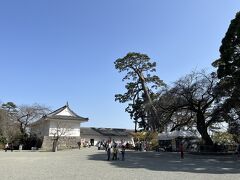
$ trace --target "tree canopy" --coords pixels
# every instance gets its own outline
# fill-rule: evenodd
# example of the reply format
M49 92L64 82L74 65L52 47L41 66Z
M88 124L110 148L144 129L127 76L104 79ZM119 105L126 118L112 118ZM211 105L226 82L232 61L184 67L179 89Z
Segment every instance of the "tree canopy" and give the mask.
M165 93L162 93L157 103L159 113L164 120L166 124L172 125L172 130L179 129L183 127L196 127L202 138L205 145L212 145L213 142L208 133L209 127L215 124L220 122L222 120L215 118L213 113L214 107L214 103L217 97L217 94L215 90L216 78L216 74L207 74L204 72L194 72L188 75L187 75L175 82L172 88L166 89Z
M128 53L125 57L117 59L114 63L116 69L120 72L126 72L126 74L122 80L127 82L125 86L127 92L123 94L115 94L115 100L121 103L130 102L126 110L126 111L130 113L131 117L134 117L134 122L139 122L136 120L140 119L144 127L147 126L153 130L156 130L157 127L159 127L159 121L156 108L155 108L153 103L154 97L155 92L153 91L164 85L163 81L156 75L152 75L156 70L156 62L151 62L151 59L145 54L136 53Z
M220 58L212 64L217 68L217 75L220 81L219 80L218 86L221 90L220 95L221 95L219 100L218 107L221 117L225 119L229 124L230 132L235 134L239 139L240 133L240 75L240 12L238 12L233 20L232 20L224 38L223 38L221 47L220 48Z
M29 105L23 105L17 106L15 103L11 102L6 102L8 103L3 103L0 108L1 115L0 118L0 123L5 131L1 131L5 134L4 135L8 141L19 140L22 142L20 143L25 143L26 140L29 136L29 130L31 123L37 120L49 112L49 109L43 106L37 104Z

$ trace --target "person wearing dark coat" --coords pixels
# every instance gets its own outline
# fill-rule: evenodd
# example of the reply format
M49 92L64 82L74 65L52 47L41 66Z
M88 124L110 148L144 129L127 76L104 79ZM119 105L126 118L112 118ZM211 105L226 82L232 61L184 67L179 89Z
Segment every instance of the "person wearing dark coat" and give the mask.
M126 148L123 144L122 146L121 149L122 147L121 151L122 157L122 161L126 160L125 159L125 148Z

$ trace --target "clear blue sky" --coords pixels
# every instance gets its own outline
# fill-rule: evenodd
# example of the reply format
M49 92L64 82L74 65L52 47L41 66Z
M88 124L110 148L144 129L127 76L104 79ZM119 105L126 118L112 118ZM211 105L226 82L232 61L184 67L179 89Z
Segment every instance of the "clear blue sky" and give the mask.
M240 8L240 0L200 0L196 1L190 0L168 0L164 1L156 0L124 0L118 1L108 0L87 0L83 1L77 0L43 0L39 1L25 0L0 1L0 68L1 72L0 81L0 102L14 101L17 105L38 103L50 106L53 110L64 105L68 101L72 109L80 115L91 119L84 126L134 128L128 114L124 112L125 105L114 101L114 94L124 92L124 84L121 80L124 74L119 74L114 68L113 62L118 58L125 56L129 52L139 52L148 54L157 64L157 75L166 82L170 83L194 69L206 68L212 71L211 62L219 57L218 49L231 20Z

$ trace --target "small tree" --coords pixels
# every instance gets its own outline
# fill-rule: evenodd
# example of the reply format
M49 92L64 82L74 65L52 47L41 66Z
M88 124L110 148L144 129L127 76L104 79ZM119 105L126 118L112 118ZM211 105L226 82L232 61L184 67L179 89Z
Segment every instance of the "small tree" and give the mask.
M145 142L147 146L148 150L156 148L158 145L158 141L157 139L158 135L157 137L158 133L157 132L141 131L142 132L137 132L133 134L134 140L134 141L138 142L139 141Z
M213 134L213 140L215 143L224 144L228 144L230 145L235 144L234 140L233 135L227 132L217 132Z
M53 137L53 144L52 151L55 152L56 152L58 148L58 144L61 137L68 135L69 135L70 131L72 130L71 126L67 123L63 121L57 121L55 125L56 125L56 127L51 129L50 131L50 135L54 136Z

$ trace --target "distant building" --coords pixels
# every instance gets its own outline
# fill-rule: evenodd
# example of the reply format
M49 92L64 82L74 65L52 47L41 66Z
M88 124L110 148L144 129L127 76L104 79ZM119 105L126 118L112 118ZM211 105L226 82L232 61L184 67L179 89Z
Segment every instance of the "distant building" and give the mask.
M59 136L58 149L74 148L78 148L78 142L82 142L82 144L86 142L91 144L92 146L97 144L98 142L110 140L120 142L123 140L132 144L133 142L133 138L131 134L134 131L130 130L113 128L103 128L85 127L81 127L81 124L88 121L88 118L81 117L71 110L68 104L52 112L35 122L31 126L31 133L34 134L42 140L41 149L47 150L51 150L53 146L54 138L55 140Z
M160 133L158 134L159 146L167 151L178 151L181 143L184 143L184 150L192 151L193 149L192 145L196 146L195 145L198 141L199 143L199 136L197 136L197 134L192 132L188 130L177 130L170 132L166 132Z
M59 137L59 148L73 148L77 147L77 143L81 141L80 130L81 123L89 121L88 120L88 118L85 118L78 115L70 109L68 103L66 105L52 112L35 122L31 125L31 132L41 138L43 142L42 143L42 147L40 148L48 150L52 148L52 145L54 138Z
M81 137L82 141L90 142L92 144L90 145L95 145L99 142L102 142L110 140L119 143L122 141L129 142L127 143L133 144L133 138L132 133L135 131L131 130L114 128L103 128L85 127L81 127Z

